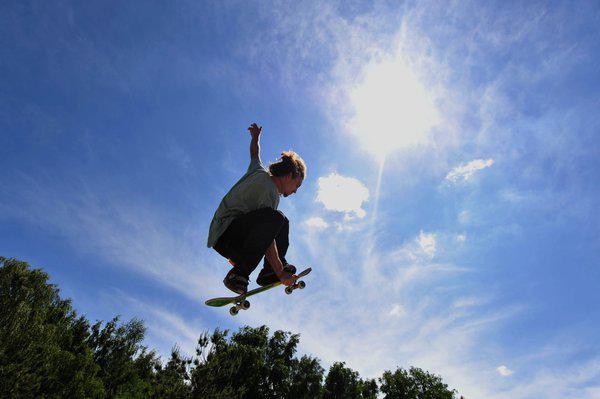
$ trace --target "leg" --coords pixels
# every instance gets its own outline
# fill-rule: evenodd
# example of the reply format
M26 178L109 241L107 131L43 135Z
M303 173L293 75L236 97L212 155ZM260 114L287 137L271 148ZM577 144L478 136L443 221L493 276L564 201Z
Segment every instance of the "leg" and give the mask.
M289 268L285 258L289 245L289 220L284 216L285 219L284 224L275 238L277 248L280 259L284 266L284 270L293 274L297 271L290 264ZM263 267L257 279L257 283L262 286L276 282L278 279L265 256Z
M270 208L263 208L258 210L250 212L235 219L224 234L220 237L214 248L218 252L223 256L233 261L235 265L234 269L238 274L247 278L257 266L267 249L274 239L279 236L281 230L285 230L285 243L282 238L282 243L285 247L282 246L283 254L287 251L287 231L289 230L287 219L281 212Z

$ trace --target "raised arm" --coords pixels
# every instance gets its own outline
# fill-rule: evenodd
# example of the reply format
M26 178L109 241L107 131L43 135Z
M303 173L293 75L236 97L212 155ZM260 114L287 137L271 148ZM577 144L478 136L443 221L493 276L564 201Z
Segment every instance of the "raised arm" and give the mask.
M251 159L257 158L260 159L260 147L259 140L262 128L255 123L253 123L248 129L252 138L250 145L250 153Z

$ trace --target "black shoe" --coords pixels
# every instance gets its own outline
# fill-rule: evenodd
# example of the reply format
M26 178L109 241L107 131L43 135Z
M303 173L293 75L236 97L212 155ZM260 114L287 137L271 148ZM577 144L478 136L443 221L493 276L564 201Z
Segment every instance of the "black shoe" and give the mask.
M267 268L263 267L256 281L260 286L264 286L272 284L279 281L279 279L272 269L269 264ZM288 264L284 266L283 270L288 273L292 275L296 273L296 267Z
M231 269L228 273L223 281L224 285L229 289L237 294L241 295L247 292L248 283L248 279L246 277L236 274L234 269Z

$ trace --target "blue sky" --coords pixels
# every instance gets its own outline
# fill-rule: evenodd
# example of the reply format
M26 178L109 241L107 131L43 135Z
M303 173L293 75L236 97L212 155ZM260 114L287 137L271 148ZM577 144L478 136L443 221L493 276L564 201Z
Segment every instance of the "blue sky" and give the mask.
M593 2L282 2L19 2L2 2L0 18L0 253L42 267L89 319L143 317L148 327L147 344L167 354L174 343L190 354L201 331L261 324L302 334L300 351L319 357L326 366L340 359L366 377L378 377L383 370L415 365L437 373L467 398L600 398L599 219L600 6ZM269 164L282 150L295 149L308 164L308 178L296 195L281 201L280 208L291 220L290 262L314 267L306 290L289 297L273 292L255 298L252 309L232 319L225 309L207 308L203 300L227 293L221 281L229 265L205 245L211 217L222 196L244 172L249 161L247 125L255 121L263 126L262 161Z

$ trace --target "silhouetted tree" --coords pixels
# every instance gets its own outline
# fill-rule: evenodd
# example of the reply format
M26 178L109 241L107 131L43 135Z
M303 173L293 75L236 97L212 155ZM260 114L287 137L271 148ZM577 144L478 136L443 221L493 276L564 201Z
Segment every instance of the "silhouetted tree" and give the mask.
M163 398L184 399L191 398L214 399L249 398L324 399L375 399L380 389L386 398L427 399L454 399L454 394L439 377L419 369L386 371L380 379L381 389L373 378L364 380L343 362L333 363L324 379L324 370L318 359L309 356L295 357L300 335L277 330L271 335L267 326L254 328L246 326L230 336L228 331L215 330L199 337L195 357L186 357L175 345L168 360L164 365L157 355L142 344L145 332L143 321L135 319L121 324L117 316L106 323L99 321L92 325L83 317L78 317L68 300L61 300L57 287L48 283L48 275L39 269L31 269L27 263L0 257L0 397L91 398Z
M358 372L346 367L344 362L335 362L330 368L325 381L324 399L354 399L360 397L359 376Z
M151 396L154 398L182 399L191 397L191 387L189 383L190 377L190 369L193 359L181 355L178 348L174 347L171 354L171 357L164 367L160 365L155 365L155 381L154 390Z
M288 399L305 399L320 398L323 393L322 380L323 382L324 369L320 364L318 359L304 355L299 359L292 359L290 367L290 376L291 384L288 395Z
M269 329L265 326L256 328L244 327L227 339L228 331L215 330L210 339L206 333L198 340L197 357L197 364L192 373L192 383L193 397L201 398L242 397L272 398L303 397L309 394L320 394L323 368L315 360L305 356L299 360L294 358L299 336L278 330L269 338ZM294 378L302 372L302 378Z
M26 262L0 257L0 397L41 397L102 398L105 394L102 382L98 375L100 368L94 361L93 352L88 345L89 325L84 317L78 317L72 308L70 301L60 299L59 290L53 285L48 283L48 275L40 269L31 270Z
M389 371L385 371L379 380L381 384L380 391L385 395L384 399L454 399L455 391L448 389L447 385L443 383L441 377L429 373L419 368L411 367L408 372L399 367L393 374Z
M101 370L99 374L109 397L122 396L146 397L151 394L152 370L158 360L153 352L148 352L146 347L141 345L146 331L142 321L134 319L125 324L118 325L119 318L115 317L102 328L102 322L95 323L92 327L88 343L94 354L94 361L99 365Z
M364 399L376 399L379 391L377 383L375 379L368 379L366 380L360 380L359 387L360 397Z

